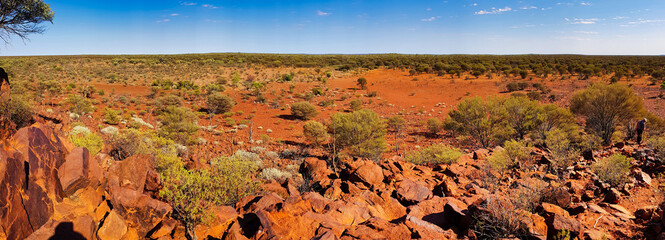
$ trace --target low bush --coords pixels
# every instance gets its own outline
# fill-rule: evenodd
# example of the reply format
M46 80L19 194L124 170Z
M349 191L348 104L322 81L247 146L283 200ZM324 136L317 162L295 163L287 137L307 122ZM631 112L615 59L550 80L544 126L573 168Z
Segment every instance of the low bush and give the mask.
M31 125L33 122L33 118L34 112L31 103L22 95L13 94L10 100L0 99L0 116L8 119L15 124L17 129Z
M106 108L104 111L104 123L106 123L112 125L116 125L120 123L120 117L118 116L119 112L109 108Z
M439 119L435 118L431 118L427 120L427 128L429 133L434 136L437 136L439 132L443 129L443 124Z
M435 144L430 146L419 151L410 152L405 156L405 160L412 163L417 164L448 164L456 162L464 153L460 149L445 145L441 144Z
M367 109L363 109L352 113L337 113L332 115L330 123L328 126L328 132L331 133L337 147L346 151L351 155L361 157L378 160L382 153L386 151L387 145L385 138L386 130L385 121L380 118L378 114L371 110Z
M304 120L308 120L314 118L318 113L315 106L305 101L301 101L303 102L297 102L292 105L291 108L292 115L296 117Z
M206 102L208 107L208 111L216 114L228 112L232 108L236 105L235 101L231 98L224 94L223 94L216 92L209 95Z
M103 146L103 142L102 138L98 135L94 133L80 133L78 134L70 135L69 139L72 144L77 147L84 147L88 149L91 156L95 155L101 150Z
M329 136L324 125L318 122L314 121L310 121L306 123L305 123L303 127L303 134L307 140L315 146L319 146L323 143L327 142Z
M630 172L631 163L629 162L633 159L620 154L614 154L609 157L601 159L593 164L592 167L593 172L597 175L599 179L614 186L618 186L626 181L627 177Z
M648 139L647 138L647 143L654 151L657 157L661 163L665 162L665 136L653 136Z
M563 130L559 129L554 129L546 133L546 138L545 143L551 154L551 159L554 167L558 169L567 167L573 165L575 161L579 156L579 151L572 146L571 141L568 136Z
M71 94L66 98L66 102L70 104L70 111L80 116L82 116L88 113L93 111L93 107L90 101L78 95L75 95Z
M117 160L122 160L133 155L138 154L147 154L152 152L152 146L147 135L140 131L136 129L125 129L120 132L116 134L111 135L107 143L110 150L109 155Z
M259 178L266 180L273 180L282 181L288 179L292 177L292 174L286 171L284 171L274 168L264 168L259 175Z
M196 142L195 135L199 129L197 122L198 118L195 113L191 111L191 109L184 107L180 107L168 106L160 116L162 126L159 130L160 136L171 139L177 143L184 144L192 144Z
M362 102L358 99L354 100L352 100L349 105L351 110L354 111L360 110L362 107Z

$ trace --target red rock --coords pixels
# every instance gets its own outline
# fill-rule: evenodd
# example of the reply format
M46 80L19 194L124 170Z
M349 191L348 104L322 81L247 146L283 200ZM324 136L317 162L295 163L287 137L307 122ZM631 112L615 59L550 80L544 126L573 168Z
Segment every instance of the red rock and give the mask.
M489 155L489 150L485 149L479 149L473 152L473 159L478 160L486 160Z
M254 212L260 210L271 210L272 207L277 204L281 203L285 200L274 193L270 193L263 196L259 196L251 198L248 202L243 205L242 201L237 204L238 208L239 208L241 213Z
M152 166L154 157L150 155L133 155L121 161L116 161L114 165L112 165L109 171L118 177L118 180L121 186L133 189L141 193L144 191L148 171Z
M260 188L267 192L271 192L276 194L282 197L286 197L289 196L287 189L277 182L273 181L270 181L266 183L260 185Z
M612 188L606 193L604 201L610 203L614 204L619 203L621 197L621 193L616 189L614 188Z
M144 236L160 222L170 213L172 209L171 206L166 203L156 200L147 195L126 187L111 187L110 189L111 199L110 200L113 207L113 211L117 211L122 216L126 219L129 227L137 228L139 236Z
M58 175L61 181L62 186L66 195L71 195L79 189L87 186L90 182L88 178L89 169L90 161L90 157L88 149L79 147L73 149L67 157L65 162L62 164L58 170Z
M159 194L159 192L163 187L163 182L161 181L161 177L159 173L153 168L149 168L147 173L146 175L146 179L144 187L144 191L147 195L148 194L154 198L158 198Z
M542 203L541 206L542 210L547 214L549 215L553 215L570 216L568 212L564 209L556 205L548 203Z
M432 192L428 188L423 185L413 181L409 179L406 179L400 183L397 190L397 194L398 200L407 205L417 204L419 202L432 197Z
M371 218L364 222L360 225L352 227L345 231L341 239L345 239L345 237L350 237L353 239L411 239L411 232L405 225L401 224L394 224L387 221L383 219L377 218Z
M349 180L355 182L361 182L366 186L370 188L377 188L382 185L384 178L382 168L372 161L368 160L358 160L347 164L349 165L347 169L349 176Z
M443 213L444 213L444 209L448 201L447 199L435 196L431 199L426 200L421 202L416 205L409 206L408 211L408 215L421 219L434 224L441 227L448 225Z
M321 185L321 187L325 188L329 186L331 182L329 176L335 174L332 170L328 168L326 161L315 158L308 158L303 161L300 167L301 171L305 175L311 177L312 181Z
M532 214L528 212L521 210L520 213L521 215L520 220L524 226L528 229L529 239L533 239L546 240L547 238L548 228L544 218L536 214Z
M161 237L171 233L175 227L177 223L177 221L173 219L169 218L167 218L158 224L150 236L150 238L155 239L157 239Z
M444 197L448 196L453 197L459 197L460 195L459 190L457 185L453 180L449 178L445 178L440 184L435 187L434 186L433 194L439 196Z
M309 201L312 207L313 211L317 213L321 213L330 202L333 202L329 199L325 198L319 194L315 192L308 192L302 195L302 199L307 200Z
M582 224L578 221L570 217L569 213L565 210L555 205L546 203L542 203L541 206L544 212L547 225L548 229L548 236L551 237L562 231L566 231L570 232L572 236L579 236L582 232L584 228Z
M116 211L112 210L109 215L105 219L103 224L97 232L97 236L99 240L118 240L122 238L128 231L127 226L124 221Z

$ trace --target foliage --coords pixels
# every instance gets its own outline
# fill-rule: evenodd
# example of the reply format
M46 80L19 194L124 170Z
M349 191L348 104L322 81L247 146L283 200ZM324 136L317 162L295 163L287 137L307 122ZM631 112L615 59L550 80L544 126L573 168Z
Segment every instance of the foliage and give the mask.
M9 43L10 36L15 35L24 40L26 40L29 34L38 33L43 33L45 29L38 24L47 21L52 22L54 14L49 5L40 0L17 0L13 1L2 1L0 11L0 37L5 43Z
M109 108L106 108L104 111L104 123L106 123L112 125L116 125L120 123L120 118L118 115L119 113L120 112Z
M560 168L564 168L573 165L575 160L579 157L579 152L572 147L571 141L567 135L563 130L557 128L547 132L546 137L545 143L551 154L552 161L555 167Z
M460 149L445 145L441 144L435 144L430 146L419 151L410 152L405 156L405 160L412 163L417 164L448 164L456 162L463 154L463 153Z
M457 132L461 134L471 136L484 147L488 147L497 141L505 137L507 130L504 123L505 114L501 113L501 107L500 109L501 100L493 98L489 98L486 102L479 97L465 99L457 105L456 109L449 112L449 116L444 124L446 130Z
M642 99L634 93L632 89L627 86L619 84L613 84L609 85L601 84L595 84L586 89L575 93L571 99L571 111L586 117L586 127L594 133L602 138L605 144L609 144L618 124L625 124L628 120L636 118L643 110L643 106Z
M514 162L517 162L522 163L526 162L531 159L530 153L531 155L531 150L529 144L523 141L509 140L505 142L504 143L504 148L505 152L510 159Z
M490 168L501 173L508 169L509 168L514 165L514 161L510 157L505 149L500 149L499 151L495 151L487 160L487 163Z
M537 126L533 135L534 139L544 140L546 137L546 133L550 131L555 128L559 129L565 132L569 139L573 139L577 136L579 132L579 128L576 123L575 116L567 109L559 107L553 104L540 105L537 115Z
M164 187L159 194L172 206L179 220L183 222L189 236L195 238L194 230L198 224L207 223L213 218L212 207L223 204L233 204L243 197L254 193L258 188L257 182L253 180L252 173L256 170L256 166L251 162L245 161L235 157L225 157L214 159L211 163L210 169L194 170L188 170L171 155L170 157L160 157L156 158L157 167L164 182ZM165 168L163 167L168 165L164 163L177 163Z
M82 96L70 94L65 101L70 104L70 111L81 116L93 111L93 107L90 101L82 97Z
M123 129L119 134L115 134L111 136L107 143L110 150L109 155L113 157L118 160L122 160L133 155L138 154L147 154L152 152L152 145L148 142L149 138L146 134L136 129L130 129Z
M286 179L292 178L292 174L286 171L282 171L278 169L274 168L264 168L259 175L259 178L267 180L273 180L282 181Z
M349 105L351 110L354 111L360 110L362 107L362 102L358 99L354 100L352 100Z
M207 99L208 110L213 113L217 114L219 113L223 113L227 112L233 108L236 104L234 100L226 95L216 92L211 94L210 94Z
M159 135L171 139L177 143L184 144L191 144L196 142L195 135L199 128L196 122L198 118L195 113L188 108L184 107L180 107L168 106L160 116L162 126L159 130Z
M631 163L630 163L632 159L620 154L614 154L609 157L601 159L593 164L592 167L593 172L597 175L599 179L614 186L618 186L626 181L628 175L630 171Z
M15 94L8 100L0 99L0 116L4 118L8 119L15 124L17 129L28 126L33 123L33 119L34 111L31 104L24 95L19 95Z
M524 97L511 97L502 102L501 107L506 117L507 126L510 127L515 136L519 139L523 139L528 133L536 129L537 125L537 117L540 109L537 102Z
M427 120L427 128L429 133L434 136L437 136L443 127L443 124L439 119L435 118L431 118Z
M406 121L400 116L396 115L389 118L388 117L387 126L388 128L395 132L398 132L402 130L406 125Z
M166 110L166 108L171 107L178 107L182 106L183 99L181 97L171 94L170 94L163 97L160 97L154 100L153 104L156 108L155 114L159 114Z
M318 146L326 142L329 138L329 136L324 125L318 122L314 121L310 121L306 123L305 123L303 127L303 134L309 142L311 142L313 145Z
M651 136L647 141L648 146L652 148L656 154L657 158L659 159L661 163L665 163L665 135L661 135L659 136Z
M69 139L72 144L77 147L84 147L88 149L91 156L95 155L101 150L103 146L103 142L102 138L98 135L94 133L82 133L80 134L70 135Z
M357 85L362 89L366 89L367 87L367 79L360 77L362 78L357 79Z
M308 120L311 119L317 115L318 115L318 111L317 111L315 106L305 101L300 101L302 102L297 102L292 105L291 108L292 115L296 117L304 120Z
M382 153L386 151L387 144L385 139L386 129L384 121L380 118L378 114L368 108L350 113L337 113L331 116L331 121L328 127L328 132L331 133L335 144L341 149L347 150L351 155L373 159L378 159Z

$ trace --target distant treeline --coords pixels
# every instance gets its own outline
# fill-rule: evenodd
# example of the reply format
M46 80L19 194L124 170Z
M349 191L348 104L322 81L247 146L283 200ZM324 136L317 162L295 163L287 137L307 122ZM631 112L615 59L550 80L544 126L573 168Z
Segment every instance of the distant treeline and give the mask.
M0 66L12 65L53 64L60 66L68 65L74 62L86 63L102 61L113 66L142 65L147 68L162 65L217 66L235 67L256 66L275 67L330 68L343 71L361 68L372 69L381 67L390 68L409 69L413 73L430 73L459 75L463 73L470 73L477 76L489 73L522 76L533 74L540 76L547 76L557 74L572 74L584 77L607 75L611 74L618 78L650 75L657 79L665 79L665 56L598 56L576 55L415 55L393 54L345 55L268 54L230 53L214 53L210 54L152 55L113 55L99 56L95 55L67 56L0 57Z

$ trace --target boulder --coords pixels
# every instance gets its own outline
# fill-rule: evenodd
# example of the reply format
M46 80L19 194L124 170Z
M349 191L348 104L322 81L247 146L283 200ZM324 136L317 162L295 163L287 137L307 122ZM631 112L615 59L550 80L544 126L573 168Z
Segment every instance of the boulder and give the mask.
M300 167L300 172L305 176L309 176L313 182L318 183L322 187L328 187L331 183L329 176L335 174L332 170L328 168L326 161L315 158L306 158L303 162Z
M411 239L411 232L406 225L402 224L397 224L391 223L383 219L377 218L371 218L366 221L356 226L351 227L344 232L342 239L349 237L353 239Z
M97 238L100 240L118 240L122 238L126 234L128 230L127 226L124 221L116 211L112 210L108 216L107 216L102 225L97 232Z
M110 200L113 207L113 211L122 216L127 220L128 227L136 228L140 236L144 236L160 222L171 212L172 208L168 204L152 198L151 197L136 190L125 187L116 187L110 187Z
M358 160L347 164L348 166L346 171L349 176L349 180L355 182L359 182L363 184L369 188L378 188L383 183L384 177L381 167L372 161L368 160Z
M528 231L528 235L529 239L547 240L548 228L544 218L536 214L533 214L519 209L520 216L519 221L526 227Z
M58 175L61 181L64 192L67 196L71 195L79 189L87 186L90 182L88 178L90 170L91 161L88 149L79 147L78 148L74 148L66 158L66 161L62 164L58 170Z
M409 179L404 179L399 185L397 189L397 199L405 205L412 205L432 197L432 193L427 187L422 184L413 181Z
M621 193L616 189L615 188L611 188L606 192L605 196L604 201L608 203L615 204L619 203L621 197Z
M584 228L582 224L578 221L570 217L569 213L565 210L555 205L547 203L542 203L541 206L542 210L544 213L548 231L548 236L551 238L561 231L567 231L571 233L571 237L580 236L583 232Z
M489 150L487 149L479 149L473 152L473 159L476 160L486 160L489 155Z

